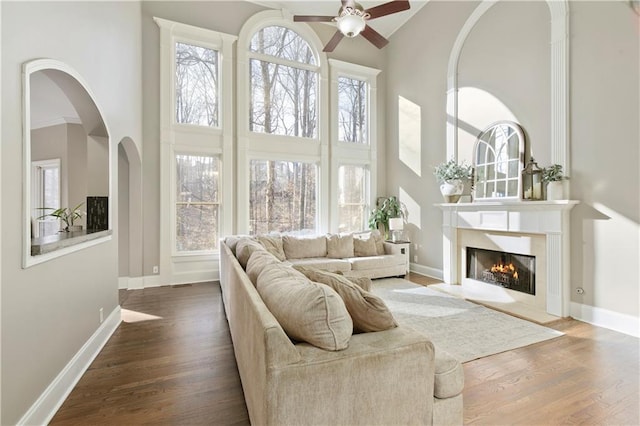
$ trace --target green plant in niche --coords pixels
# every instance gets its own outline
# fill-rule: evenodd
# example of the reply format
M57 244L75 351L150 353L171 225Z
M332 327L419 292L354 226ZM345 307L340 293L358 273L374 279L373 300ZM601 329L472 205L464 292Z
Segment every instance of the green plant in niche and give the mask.
M542 182L549 182L560 181L569 178L563 175L563 169L562 165L558 164L553 164L553 165L543 168L542 173Z
M445 182L453 180L460 180L467 179L471 178L472 174L472 168L470 165L466 165L463 160L463 163L459 163L453 158L448 161L440 164L436 166L434 170L434 174L439 182Z
M85 212L81 211L80 208L84 203L84 201L72 209L66 207L57 209L45 207L39 209L46 210L54 210L51 212L43 215L37 218L40 219L47 217L54 217L61 220L64 224L63 231L70 232L70 227L74 226L75 219L80 219Z
M369 219L369 228L373 230L379 229L386 237L388 237L389 225L389 219L398 217L405 218L406 215L404 206L399 202L395 196L390 196L390 197L378 200L378 206L373 210L371 212Z

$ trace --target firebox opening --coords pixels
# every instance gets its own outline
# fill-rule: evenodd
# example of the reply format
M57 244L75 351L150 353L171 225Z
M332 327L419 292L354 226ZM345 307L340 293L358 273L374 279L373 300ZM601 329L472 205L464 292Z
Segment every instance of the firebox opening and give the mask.
M470 247L466 247L466 252L467 260L466 264L467 268L466 273L467 278L476 280L532 295L535 295L535 256L512 253Z

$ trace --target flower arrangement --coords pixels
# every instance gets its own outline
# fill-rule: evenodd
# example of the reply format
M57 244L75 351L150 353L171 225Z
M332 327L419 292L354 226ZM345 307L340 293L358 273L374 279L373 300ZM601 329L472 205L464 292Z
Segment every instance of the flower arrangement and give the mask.
M459 163L453 158L448 161L443 163L442 163L435 167L434 174L439 182L445 182L453 180L459 180L471 178L472 172L472 168L470 165L466 165L463 160L463 163Z

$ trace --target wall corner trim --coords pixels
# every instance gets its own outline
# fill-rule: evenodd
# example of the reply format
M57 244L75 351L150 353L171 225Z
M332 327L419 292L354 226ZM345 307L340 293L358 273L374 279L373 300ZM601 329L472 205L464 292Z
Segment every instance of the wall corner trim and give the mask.
M17 423L19 425L41 425L48 424L82 376L118 327L121 321L121 309L119 304L74 356Z

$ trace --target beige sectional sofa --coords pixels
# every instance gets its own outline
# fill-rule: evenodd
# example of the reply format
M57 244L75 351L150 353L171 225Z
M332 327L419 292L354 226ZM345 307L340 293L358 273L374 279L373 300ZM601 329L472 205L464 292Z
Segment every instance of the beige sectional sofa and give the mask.
M382 321L369 323L381 331L352 333L362 319L351 313L347 297L330 286L312 281L290 264L286 254L283 260L271 252L282 254L272 246L268 252L264 245L230 236L220 243L220 280L224 304L251 423L255 425L431 425L462 424L462 400L463 374L461 364L445 354L437 352L428 338L412 329L396 325L392 317L387 316L375 297L356 285L346 284L345 291L360 297L360 302ZM346 282L346 276L315 270ZM367 278L349 278L357 284Z
M407 273L406 268L406 260L403 254L393 254L391 244L383 240L379 232L375 232L343 235L334 234L323 236L304 237L272 235L265 235L256 237L266 248L280 260L288 264L318 268L334 272L339 272L347 276L377 278L396 276L403 276Z

